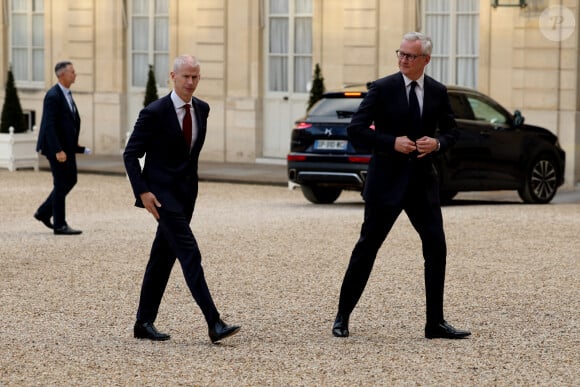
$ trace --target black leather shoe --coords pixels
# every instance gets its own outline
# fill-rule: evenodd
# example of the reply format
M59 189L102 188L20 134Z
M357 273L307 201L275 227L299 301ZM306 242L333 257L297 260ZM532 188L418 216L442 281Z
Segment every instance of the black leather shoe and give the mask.
M53 229L53 226L51 222L50 221L50 217L43 217L37 212L34 213L34 218L39 221L41 222L47 227L51 229Z
M209 326L208 331L209 337L213 344L221 340L238 333L241 328L240 326L230 325L227 324L220 319L218 319L213 325Z
M80 230L76 230L71 228L67 225L65 225L59 228L54 228L54 234L57 235L77 235L82 233L82 231Z
M144 323L136 322L134 326L134 337L140 339L148 339L154 341L165 341L170 339L170 335L157 331L153 323L146 322Z
M349 335L348 322L349 324L349 317L343 315L339 313L336 317L335 321L333 325L332 332L335 337L348 337Z
M425 328L425 337L429 339L439 338L450 339L462 339L467 337L471 335L471 332L463 330L460 330L455 328L445 321L441 323L436 325L430 326L428 324Z

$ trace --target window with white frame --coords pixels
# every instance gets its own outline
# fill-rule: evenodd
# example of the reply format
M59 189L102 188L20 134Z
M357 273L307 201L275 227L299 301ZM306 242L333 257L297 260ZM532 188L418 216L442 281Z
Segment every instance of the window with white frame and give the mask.
M269 79L268 90L274 92L307 93L312 71L312 0L269 0L269 12L268 16L269 30L268 71Z
M154 69L155 77L158 87L167 87L169 68L169 0L132 0L130 8L131 21L130 30L131 44L130 42L132 85L134 87L146 87L147 79L149 69L149 65L153 65Z
M424 2L424 19L425 33L433 39L433 51L430 64L427 69L427 73L443 83L477 88L479 40L479 0L428 0Z
M10 62L13 74L16 82L22 85L26 85L43 84L45 67L44 60L44 0L9 0L10 7L9 14L10 18L9 22L10 42Z

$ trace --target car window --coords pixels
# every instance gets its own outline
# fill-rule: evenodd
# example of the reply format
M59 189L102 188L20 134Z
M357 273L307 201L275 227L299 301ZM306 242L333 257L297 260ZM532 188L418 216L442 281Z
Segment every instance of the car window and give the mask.
M449 96L451 107L454 115L456 119L469 119L469 120L473 119L473 114L470 106L462 95L450 93Z
M505 124L509 121L502 113L486 102L482 100L472 96L468 96L467 98L472 109L476 120L483 121L493 124Z
M311 109L308 113L309 116L330 116L335 117L338 115L343 115L346 113L353 113L357 111L359 106L362 101L362 98L326 98L328 99L323 99Z

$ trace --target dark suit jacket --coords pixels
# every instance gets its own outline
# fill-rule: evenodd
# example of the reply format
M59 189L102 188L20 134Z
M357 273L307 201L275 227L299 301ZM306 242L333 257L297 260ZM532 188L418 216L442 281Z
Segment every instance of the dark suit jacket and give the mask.
M44 98L42 118L37 143L37 150L48 157L55 158L58 152L63 151L69 155L77 153L83 153L85 148L78 145L80 129L80 117L76 108L74 114L70 108L67 100L59 85L55 84L52 88L49 89Z
M430 154L418 160L414 155L405 155L394 150L395 137L409 135L411 120L403 75L399 72L375 81L370 86L368 93L354 115L348 128L349 137L354 144L362 144L373 151L363 192L364 199L368 203L391 205L399 205L403 199L410 180L413 175L423 181L428 194L436 199L438 195L438 182ZM424 136L435 137L435 131L439 127L440 152L444 152L456 142L458 134L448 98L446 87L425 74L424 83L424 94L422 116L422 132L419 137ZM371 124L375 126L374 130L370 128Z
M196 200L198 189L198 176L197 172L199 155L205 140L207 121L210 108L207 103L194 97L192 101L197 125L197 137L190 152L185 142L170 93L141 110L133 131L127 144L123 156L126 169L136 200L136 206L144 207L139 195L145 192L152 192L165 209L170 211L179 212L183 210L184 206L192 207ZM142 171L138 159L146 155L144 167Z

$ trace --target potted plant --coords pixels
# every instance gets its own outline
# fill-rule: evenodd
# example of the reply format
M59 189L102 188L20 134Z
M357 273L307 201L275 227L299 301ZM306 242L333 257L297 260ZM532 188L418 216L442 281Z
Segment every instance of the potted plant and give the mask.
M38 172L38 156L36 149L37 135L27 127L24 114L18 96L12 71L9 68L7 79L4 99L0 121L0 167L14 171L19 168L27 168L31 167Z

